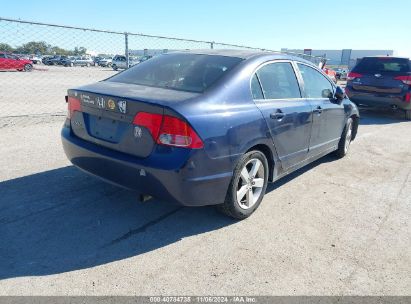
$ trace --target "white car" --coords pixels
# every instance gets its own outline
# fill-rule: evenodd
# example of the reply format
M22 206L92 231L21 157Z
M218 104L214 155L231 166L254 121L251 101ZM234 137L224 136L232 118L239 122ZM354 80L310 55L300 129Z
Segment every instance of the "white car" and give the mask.
M111 67L112 65L112 60L113 62L112 58L102 58L104 59L100 59L98 63L99 66L104 67Z
M139 62L136 58L129 56L129 64L127 67L127 61L126 56L122 55L116 55L112 60L112 66L113 70L124 69L126 69L138 63Z
M42 58L38 56L34 55L30 55L29 57L29 61L30 59L33 63L34 64L38 64L42 63Z

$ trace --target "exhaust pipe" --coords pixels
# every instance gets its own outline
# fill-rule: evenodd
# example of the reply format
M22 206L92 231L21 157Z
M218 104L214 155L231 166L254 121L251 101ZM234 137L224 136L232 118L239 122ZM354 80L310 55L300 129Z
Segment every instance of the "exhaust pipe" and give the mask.
M152 196L144 194L140 194L139 197L139 202L143 203L149 201L151 198L152 200Z

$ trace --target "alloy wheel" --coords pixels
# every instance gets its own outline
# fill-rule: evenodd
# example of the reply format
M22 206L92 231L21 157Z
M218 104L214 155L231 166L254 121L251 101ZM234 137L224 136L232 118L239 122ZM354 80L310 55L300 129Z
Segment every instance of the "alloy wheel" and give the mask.
M238 182L236 196L237 194L237 201L241 209L248 209L254 206L254 205L259 199L262 194L262 190L264 186L265 177L264 166L260 160L256 158L252 158L244 166L241 171L240 177Z
M346 135L344 148L345 154L348 150L352 139L352 123L350 123L347 130Z

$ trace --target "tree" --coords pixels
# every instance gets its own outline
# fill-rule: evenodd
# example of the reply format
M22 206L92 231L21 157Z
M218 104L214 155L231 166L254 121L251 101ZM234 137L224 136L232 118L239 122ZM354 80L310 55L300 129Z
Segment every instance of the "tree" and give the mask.
M12 52L15 50L8 44L4 43L0 43L0 51L7 52Z
M17 48L16 51L17 53L32 54L36 54L38 53L43 54L47 53L47 51L50 47L50 45L43 41L37 41L39 42L33 41L31 41Z
M74 55L78 56L85 55L87 51L88 50L84 47L75 47L74 50Z

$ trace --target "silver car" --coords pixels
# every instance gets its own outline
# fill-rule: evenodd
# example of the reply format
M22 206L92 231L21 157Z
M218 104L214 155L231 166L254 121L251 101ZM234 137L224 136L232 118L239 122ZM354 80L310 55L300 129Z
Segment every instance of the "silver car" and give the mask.
M91 57L83 56L81 57L79 57L73 61L73 65L78 66L85 66L89 67L90 66L94 66L95 64L92 58Z
M126 69L138 63L139 62L136 58L129 56L129 64L127 67L127 61L126 56L122 55L116 55L112 60L112 66L113 70L124 69Z

